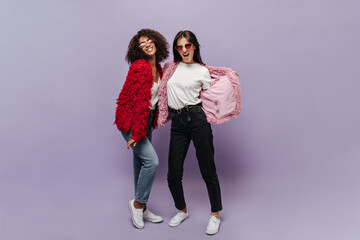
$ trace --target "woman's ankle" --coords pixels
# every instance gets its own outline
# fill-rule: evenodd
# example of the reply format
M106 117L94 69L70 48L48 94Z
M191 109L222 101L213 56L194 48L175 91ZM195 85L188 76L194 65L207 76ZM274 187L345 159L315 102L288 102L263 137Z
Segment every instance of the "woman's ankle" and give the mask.
M216 218L220 219L220 217L219 212L211 212L211 215L216 217Z
M135 199L134 202L134 207L137 209L142 209L143 208L143 204L139 202L138 203Z

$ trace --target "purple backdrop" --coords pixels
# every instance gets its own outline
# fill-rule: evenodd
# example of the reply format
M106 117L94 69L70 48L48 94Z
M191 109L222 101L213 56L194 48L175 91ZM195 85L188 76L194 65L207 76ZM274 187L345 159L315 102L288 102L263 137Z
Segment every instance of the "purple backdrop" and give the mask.
M360 238L360 199L359 182L360 135L359 90L360 60L359 1L343 0L292 1L278 0L232 1L186 0L174 2L164 0L144 1L102 1L98 0L56 1L35 0L29 1L2 0L0 7L0 240L57 240L140 239L206 239L205 230L210 211L205 184L202 182L192 146L185 164L184 187L191 218L177 228L171 228L166 224L175 212L166 181L167 155L169 135L169 124L155 131L153 142L161 161L149 203L150 208L164 217L164 224L147 224L143 230L133 229L126 203L133 195L131 151L125 150L125 141L113 125L115 101L127 74L128 66L124 58L130 38L141 28L152 28L162 32L170 44L178 30L189 29L196 33L200 42L204 61L209 65L231 67L239 73L243 94L243 110L241 116L221 126L213 126L218 172L223 195L222 230L213 239L251 239L298 240L339 239L354 240Z

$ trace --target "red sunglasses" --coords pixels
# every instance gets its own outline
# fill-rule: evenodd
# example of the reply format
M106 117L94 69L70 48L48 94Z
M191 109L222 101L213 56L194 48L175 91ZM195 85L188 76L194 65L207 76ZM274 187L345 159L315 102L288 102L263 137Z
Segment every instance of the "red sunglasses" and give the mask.
M185 48L188 49L190 49L192 45L190 42L189 44L185 44ZM178 51L182 51L183 47L184 46L176 46L176 48Z

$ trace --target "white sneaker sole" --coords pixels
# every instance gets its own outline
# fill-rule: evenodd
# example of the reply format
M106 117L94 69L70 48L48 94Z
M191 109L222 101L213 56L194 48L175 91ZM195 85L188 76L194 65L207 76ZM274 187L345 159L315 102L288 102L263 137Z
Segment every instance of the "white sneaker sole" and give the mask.
M144 221L148 221L154 223L158 223L163 222L163 218L162 217L157 219L148 218L144 217L144 219L143 217Z
M131 203L131 199L128 204L129 206L129 208L132 220L134 226L139 229L143 229L144 227L145 226L141 226L137 224L134 220L132 209Z
M175 227L179 226L182 222L189 218L189 216L187 216L179 222L175 223L173 223L169 222L169 226L171 227Z

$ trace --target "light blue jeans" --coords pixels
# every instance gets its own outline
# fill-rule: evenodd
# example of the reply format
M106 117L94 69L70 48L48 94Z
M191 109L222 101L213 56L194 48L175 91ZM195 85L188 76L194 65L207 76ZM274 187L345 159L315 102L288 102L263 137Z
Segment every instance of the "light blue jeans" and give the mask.
M156 111L151 109L148 119L148 129L146 137L141 139L133 149L133 160L134 176L135 196L135 200L139 202L144 204L144 207L146 207L146 203L148 200L153 183L155 176L156 171L159 163L158 157L153 147L151 142L152 138L152 129L151 127L155 118ZM128 142L132 136L130 131L126 133L122 131L121 132L125 140Z

